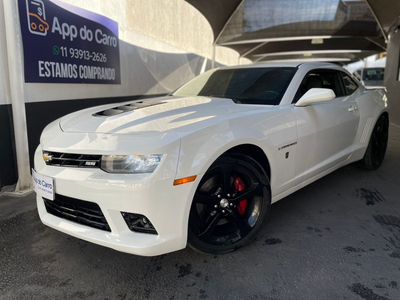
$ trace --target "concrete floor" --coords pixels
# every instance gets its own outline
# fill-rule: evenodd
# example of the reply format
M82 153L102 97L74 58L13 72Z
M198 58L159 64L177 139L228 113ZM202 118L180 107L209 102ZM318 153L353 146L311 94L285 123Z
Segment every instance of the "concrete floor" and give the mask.
M285 299L308 300L335 299L400 300L400 127L391 126L390 141L386 158L380 169L372 172L361 170L354 165L346 166L273 205L270 218L256 241L234 253L218 256L201 254L189 249L153 258L140 257L121 253L71 237L42 225L38 217L33 193L25 198L0 198L0 299Z

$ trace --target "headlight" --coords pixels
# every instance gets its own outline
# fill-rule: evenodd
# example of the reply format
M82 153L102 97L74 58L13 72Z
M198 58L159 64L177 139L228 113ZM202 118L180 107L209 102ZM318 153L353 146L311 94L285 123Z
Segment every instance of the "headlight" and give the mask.
M103 155L101 161L101 169L107 172L112 173L152 173L156 168L160 162L163 155L161 154L155 154L153 155Z

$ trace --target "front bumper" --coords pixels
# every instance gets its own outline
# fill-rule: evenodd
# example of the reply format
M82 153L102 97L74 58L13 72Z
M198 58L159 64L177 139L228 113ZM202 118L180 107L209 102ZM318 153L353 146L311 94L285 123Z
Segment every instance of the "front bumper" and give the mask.
M194 182L173 187L174 176L172 171L176 158L172 155L159 165L155 172L151 174L109 174L100 169L82 168L75 168L48 166L44 163L42 156L42 149L40 145L35 152L35 170L39 173L53 178L55 192L61 195L98 204L110 227L111 232L104 231L61 218L48 213L41 196L37 196L37 205L40 218L44 224L75 237L120 251L137 255L150 256L158 255L178 250L186 247L189 210L199 178ZM151 221L159 235L134 232L130 230L120 212L127 212L144 215Z

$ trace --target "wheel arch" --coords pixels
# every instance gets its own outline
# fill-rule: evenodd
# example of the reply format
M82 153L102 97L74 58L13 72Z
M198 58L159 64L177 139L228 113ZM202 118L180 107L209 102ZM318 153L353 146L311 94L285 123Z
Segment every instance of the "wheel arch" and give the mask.
M243 144L232 147L221 155L224 155L232 153L236 153L243 154L252 158L260 164L267 175L269 180L270 180L271 176L271 170L270 163L267 156L263 150L259 147L253 144Z
M176 174L176 179L196 175L200 178L220 156L227 153L237 152L245 154L253 158L261 164L272 182L271 175L273 176L274 164L274 150L276 147L269 137L265 135L261 132L252 128L241 126L231 126L226 128L224 123L224 128L220 125L209 128L201 133L194 133L186 136L181 139L181 145L178 166Z
M387 119L389 125L390 123L389 114L387 110L383 110L385 111L382 111L378 114L377 115L376 119L374 119L372 125L371 124L369 132L368 134L367 145L368 147L368 143L371 138L372 134L376 124L377 124L378 120L383 116L385 116ZM365 147L364 155L367 148L367 147Z
M200 182L207 171L216 160L226 153L240 152L253 158L263 167L269 178L270 189L272 189L273 183L273 179L271 179L271 174L273 177L274 163L272 156L273 143L267 138L254 130L249 130L242 127L232 127L228 130L219 134L203 134L200 138L197 136L186 136L181 141L181 148L177 171L175 178L177 179L195 175L197 176L196 180L191 184L179 186L183 188L187 189L188 200L185 205L184 212L183 234L187 238L187 232L190 208L193 200L194 195Z
M181 178L188 176L197 175L200 180L215 161L224 155L231 153L243 154L250 157L256 161L262 166L263 170L267 175L270 185L272 180L274 165L271 159L272 155L269 151L268 147L264 148L265 145L261 141L253 139L246 138L237 140L233 143L228 143L212 151L206 151L208 155L204 155L205 153L200 150L195 156L194 158L188 159L179 162L177 178ZM207 144L201 148L207 148ZM199 160L195 159L200 156ZM190 165L186 164L190 161Z
M381 116L385 115L388 120L388 121L390 125L390 120L388 111L384 111L378 118L379 120L380 116Z
M366 153L368 146L370 140L374 129L376 124L381 116L385 116L387 118L389 125L390 123L389 113L387 110L383 110L376 114L376 118L373 119L366 135L366 138L363 139L366 141L362 142L360 141L361 137L357 137L360 142L358 142L358 146L357 150L353 152L351 159L351 162L355 162L359 161L363 159Z
M358 163L359 166L365 169L370 170L376 170L382 163L387 149L388 135L389 126L390 124L389 119L389 115L387 111L385 111L380 114L373 127L369 139L368 146L367 146L362 159ZM375 135L375 141L377 141L379 150L372 150L375 146L375 142L371 144L372 140L372 136L377 128L378 122L382 119L384 120L385 136L383 145L380 137L378 137L377 139ZM381 137L382 132L378 132Z

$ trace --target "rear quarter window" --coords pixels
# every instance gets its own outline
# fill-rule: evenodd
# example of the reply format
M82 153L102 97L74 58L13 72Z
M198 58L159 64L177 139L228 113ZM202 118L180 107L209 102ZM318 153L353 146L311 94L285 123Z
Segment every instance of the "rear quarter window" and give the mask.
M353 94L358 88L358 84L347 74L342 72L343 83L345 87L346 94L349 95Z

